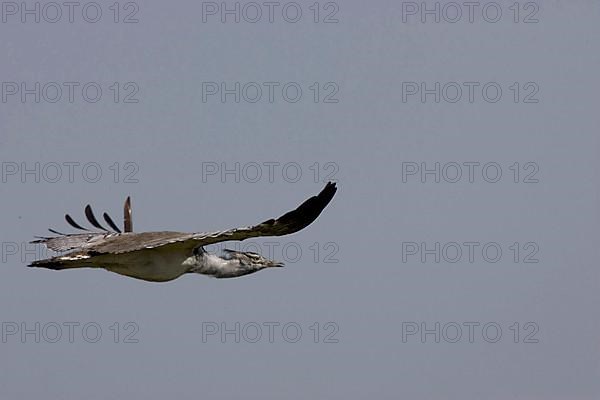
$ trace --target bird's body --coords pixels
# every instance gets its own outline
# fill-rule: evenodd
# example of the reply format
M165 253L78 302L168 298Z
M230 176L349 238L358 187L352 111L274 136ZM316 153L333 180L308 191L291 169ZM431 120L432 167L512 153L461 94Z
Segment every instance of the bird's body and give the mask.
M255 263L247 262L238 258L231 258L221 257L215 254L210 254L202 250L187 257L182 252L170 251L158 246L157 248L125 253L118 255L107 254L89 258L88 260L77 264L77 269L83 265L91 267L102 268L115 273L148 281L163 282L175 279L186 273L196 273L217 278L231 278L246 275L260 270L267 267L284 266L281 264L267 260L258 255L264 261ZM251 254L239 252L244 255Z
M254 226L210 233L153 232L131 233L131 206L128 198L125 207L125 232L93 232L78 234L64 234L51 230L60 236L42 238L34 242L43 244L55 251L67 251L69 253L48 259L33 262L30 266L59 270L77 268L102 268L123 275L148 281L161 282L173 280L186 273L197 273L218 278L230 278L246 275L270 267L282 267L282 263L269 260L255 253L225 250L223 257L207 253L202 246L230 240L242 240L253 237L286 235L302 229L314 221L336 193L336 185L330 182L320 194L307 200L296 209L285 214L277 219L272 219ZM105 229L97 221L89 205L86 209L86 217L96 228ZM65 219L74 227L86 230L77 224L68 214ZM111 218L104 214L105 219L111 227L116 228Z
M144 280L156 282L164 282L176 279L190 270L191 262L187 259L195 259L195 256L187 257L180 252L169 251L161 248L156 248L124 253L120 255L106 254L90 258L88 262L92 267L99 267L115 273Z

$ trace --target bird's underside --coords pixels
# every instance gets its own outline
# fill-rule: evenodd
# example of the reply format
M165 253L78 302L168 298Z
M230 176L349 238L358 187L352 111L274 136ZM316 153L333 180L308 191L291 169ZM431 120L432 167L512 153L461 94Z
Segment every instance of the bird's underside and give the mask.
M282 263L266 259L255 253L226 250L223 257L207 253L203 248L207 245L228 241L239 241L254 237L287 235L299 231L313 222L332 199L337 189L335 183L329 182L319 194L310 198L295 209L275 219L270 219L257 225L208 233L188 233L164 231L136 233L132 231L131 203L128 197L124 209L124 228L122 232L107 214L103 214L104 219L113 231L107 230L98 222L89 205L85 209L86 218L96 228L103 231L90 231L75 222L69 215L64 216L68 223L86 233L66 234L50 229L56 236L39 238L31 243L43 244L53 251L66 253L58 256L33 262L30 266L59 270L75 268L102 268L127 276L150 281L168 281L176 278L187 272L193 272L221 278L241 276L269 267L281 267Z

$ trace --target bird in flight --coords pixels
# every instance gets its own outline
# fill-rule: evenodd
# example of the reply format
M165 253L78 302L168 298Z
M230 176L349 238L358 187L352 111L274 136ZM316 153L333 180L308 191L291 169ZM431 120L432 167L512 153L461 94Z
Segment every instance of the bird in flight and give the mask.
M78 268L101 268L123 275L147 281L162 282L173 280L186 273L197 273L218 278L231 278L246 275L271 267L282 267L283 263L267 259L254 252L243 252L225 249L222 256L209 253L204 250L204 246L227 241L239 241L254 237L281 236L299 231L313 222L333 198L337 189L335 183L329 182L319 194L308 199L295 209L275 219L270 219L256 225L208 233L186 233L166 231L137 233L133 232L131 205L130 198L126 200L124 208L124 230L120 230L108 214L103 214L104 219L112 230L105 229L98 221L89 205L85 208L85 216L91 224L100 231L91 231L83 227L67 214L65 218L72 227L87 232L83 233L67 234L48 229L57 236L41 237L30 243L39 243L54 251L67 253L51 258L35 261L28 266L59 270Z

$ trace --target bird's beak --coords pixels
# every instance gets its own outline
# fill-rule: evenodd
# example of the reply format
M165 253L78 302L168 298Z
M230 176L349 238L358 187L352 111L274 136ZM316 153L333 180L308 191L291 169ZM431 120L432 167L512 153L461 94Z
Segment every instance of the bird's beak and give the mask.
M269 267L283 267L286 265L282 262L278 261L272 261L269 265Z

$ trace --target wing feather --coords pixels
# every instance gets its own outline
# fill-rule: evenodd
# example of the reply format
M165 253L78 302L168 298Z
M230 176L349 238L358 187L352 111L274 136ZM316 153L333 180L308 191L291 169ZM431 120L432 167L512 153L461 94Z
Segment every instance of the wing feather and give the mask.
M132 212L131 205L131 200L129 196L128 196L124 204L124 232L133 232Z
M74 220L69 214L66 214L65 217L66 221L72 226L77 229L83 230L85 231L89 231L89 229L87 229L81 226L77 223Z
M85 214L89 222L95 227L104 231L109 231L101 225L97 220L94 214L90 205L88 204L85 208Z
M110 216L105 212L103 215L103 216L105 220L114 231L118 233L121 233L121 231L116 225Z
M104 233L84 233L82 234L72 234L54 237L44 237L31 242L32 243L43 244L48 248L56 252L63 252L73 250L85 250L99 241L106 239L108 236L116 234Z

